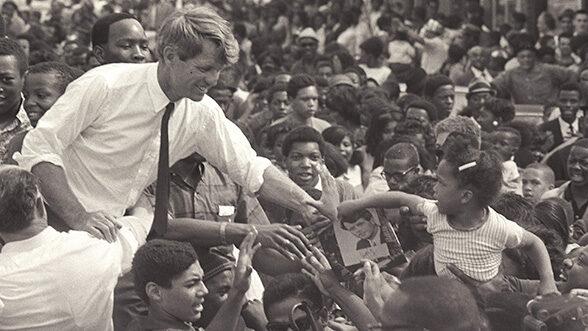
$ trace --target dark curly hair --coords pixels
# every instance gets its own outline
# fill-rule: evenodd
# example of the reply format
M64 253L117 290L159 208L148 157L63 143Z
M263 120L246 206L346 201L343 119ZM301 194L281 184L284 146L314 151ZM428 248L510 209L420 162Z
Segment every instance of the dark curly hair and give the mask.
M321 293L312 280L302 273L287 273L275 277L265 288L263 296L263 301L264 311L267 313L270 307L288 298L294 297L299 298L307 303L313 311L321 309L324 305Z
M472 147L469 143L457 137L445 147L443 160L450 164L453 169L453 176L457 179L459 187L470 189L474 195L474 200L480 207L486 207L496 198L500 191L502 183L502 163L499 157L495 152L485 151L481 151ZM459 171L458 167L471 162L476 162L475 166Z
M15 233L28 227L31 223L38 194L38 179L31 173L23 169L13 166L2 166L0 169L0 232Z
M345 128L341 126L333 126L326 129L321 133L325 141L337 147L341 144L342 140L348 136L353 147L354 151L348 163L353 166L363 163L363 155L360 151L356 150L355 142L353 135L350 131Z
M148 241L148 242L137 250L133 259L132 266L132 270L134 278L134 284L136 293L148 304L149 300L145 288L148 283L152 282L164 288L170 288L173 280L186 270L193 264L198 261L198 256L190 244L183 242L159 239Z
M515 110L514 106L511 101L503 98L490 97L484 104L483 109L490 112L503 123L509 122L514 119L515 115Z
M358 126L361 124L360 122L359 99L355 88L347 85L338 85L330 88L326 96L326 105L328 109L339 114L345 120Z

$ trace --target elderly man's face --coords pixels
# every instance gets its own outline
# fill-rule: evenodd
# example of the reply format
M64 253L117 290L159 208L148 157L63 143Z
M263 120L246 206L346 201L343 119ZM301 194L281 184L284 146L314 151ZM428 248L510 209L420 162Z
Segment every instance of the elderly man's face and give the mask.
M164 87L164 92L172 99L178 100L185 97L194 101L201 101L210 88L216 85L223 65L220 59L219 51L215 43L205 38L202 43L202 50L199 54L192 58L184 60L180 59L177 51L169 51L166 55L164 51L166 65L168 66L167 81Z
M487 57L482 48L480 47L473 47L469 54L470 61L471 59L472 66L480 70L484 70L487 64Z

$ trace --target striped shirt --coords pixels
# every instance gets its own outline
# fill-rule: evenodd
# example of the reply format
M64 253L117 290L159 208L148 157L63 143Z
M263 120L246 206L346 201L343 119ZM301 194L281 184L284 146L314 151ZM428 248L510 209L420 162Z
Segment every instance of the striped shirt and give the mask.
M427 231L433 235L435 271L440 276L448 276L452 278L457 278L445 267L451 263L455 265L470 277L479 281L488 281L497 275L501 263L502 251L506 248L514 248L521 244L524 231L520 226L501 215L488 206L488 220L480 227L469 231L457 230L449 225L446 215L439 213L436 201L423 199L423 203L419 203L418 210L427 216Z

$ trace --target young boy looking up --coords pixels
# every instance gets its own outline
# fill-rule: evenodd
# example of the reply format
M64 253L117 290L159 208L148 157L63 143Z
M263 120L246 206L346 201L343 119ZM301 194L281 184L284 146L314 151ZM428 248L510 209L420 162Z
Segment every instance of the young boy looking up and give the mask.
M24 98L23 107L30 121L32 127L36 127L39 120L53 105L64 92L69 83L76 79L83 74L83 71L71 67L61 62L42 62L30 67L25 75L23 92ZM12 155L16 152L21 150L23 139L28 131L23 131L13 137L7 147L6 151L5 163L17 164L12 159Z
M539 201L544 193L554 188L555 176L553 171L548 165L537 163L532 163L526 167L522 173L523 197L534 204Z
M522 187L521 178L516 164L513 159L521 144L521 137L519 131L510 127L503 126L498 128L491 134L490 139L492 143L492 150L498 154L502 160L502 192L513 192L522 196Z
M417 213L424 214L427 218L427 231L433 235L433 250L434 268L437 275L455 277L446 266L453 264L473 278L482 282L490 280L498 275L501 262L502 251L507 248L519 247L527 253L538 270L540 277L540 293L544 294L556 291L555 283L548 252L540 239L493 210L488 204L499 194L501 183L500 161L495 154L471 148L465 142L457 140L446 149L446 153L438 168L438 183L435 187L435 195L437 201L427 200L418 196L397 192L386 192L356 200L344 201L338 208L340 218L363 208L398 208L406 205L413 214Z

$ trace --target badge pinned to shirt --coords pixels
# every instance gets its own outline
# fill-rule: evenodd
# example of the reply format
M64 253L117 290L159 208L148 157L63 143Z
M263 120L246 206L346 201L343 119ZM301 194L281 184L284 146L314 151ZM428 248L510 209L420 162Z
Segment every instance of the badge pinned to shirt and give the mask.
M219 210L218 215L221 216L231 216L235 214L235 208L236 207L232 206L219 205Z

